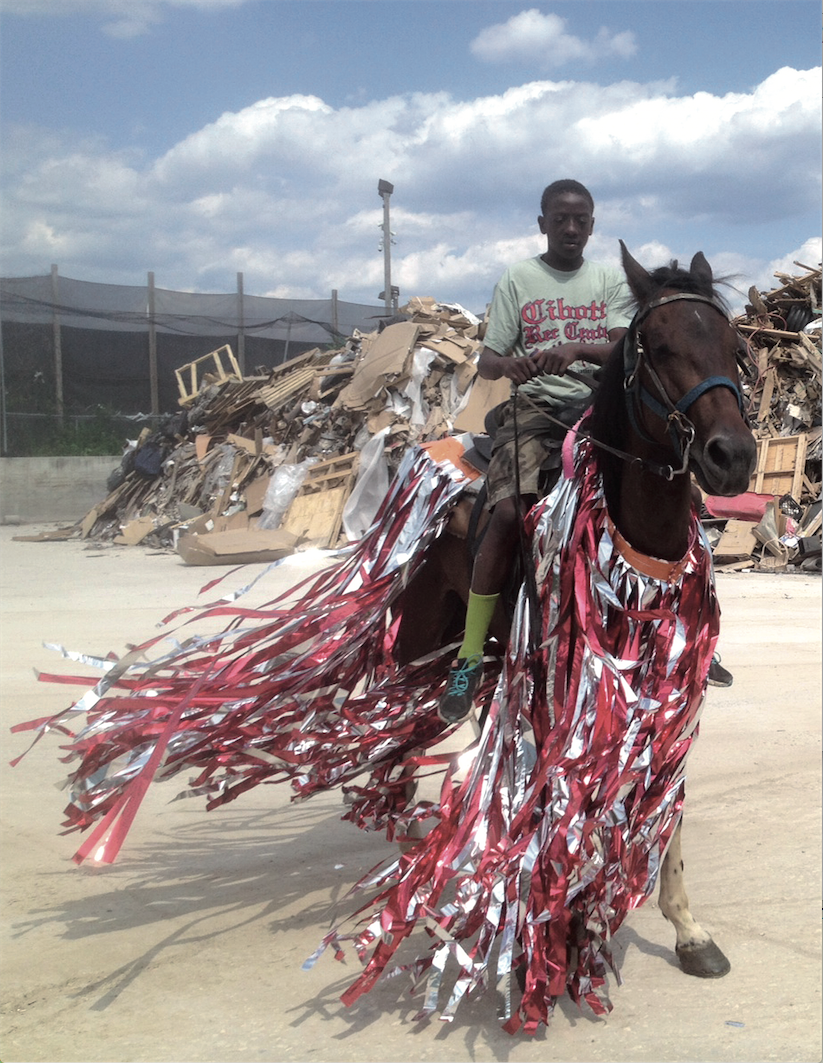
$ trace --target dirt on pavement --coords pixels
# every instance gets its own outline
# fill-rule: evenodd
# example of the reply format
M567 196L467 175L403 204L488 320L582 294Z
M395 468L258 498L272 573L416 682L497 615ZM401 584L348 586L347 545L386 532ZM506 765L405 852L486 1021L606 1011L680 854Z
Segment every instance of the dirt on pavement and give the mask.
M42 739L15 769L7 762L28 747L29 735L8 733L12 724L56 712L82 690L36 682L33 670L66 673L79 670L42 643L103 655L158 634L157 622L179 606L197 605L200 588L219 575L229 590L247 583L262 567L248 565L240 572L188 567L173 553L81 542L16 542L13 537L42 529L0 527L2 554L2 813L2 1004L0 1060L11 1061L409 1061L701 1061L817 1061L821 1059L820 945L821 811L821 579L814 574L720 574L717 582L723 617L719 650L735 681L729 689L710 688L698 740L690 757L684 833L687 888L695 915L732 960L731 974L714 982L683 975L673 954L674 936L653 900L629 916L612 943L624 984L609 982L614 1012L600 1019L562 1000L551 1026L534 1037L506 1035L498 1025L494 992L461 1006L453 1023L413 1021L420 1002L409 997L404 975L381 983L349 1010L338 999L359 969L352 950L342 965L326 953L310 971L301 969L329 926L334 905L349 912L348 887L391 852L389 843L339 820L343 810L337 792L292 805L286 785L260 786L227 807L206 813L201 798L171 803L185 779L152 787L115 865L72 864L81 834L59 835L66 795L54 786L64 778L57 734ZM252 593L269 600L323 562L299 555L269 574Z

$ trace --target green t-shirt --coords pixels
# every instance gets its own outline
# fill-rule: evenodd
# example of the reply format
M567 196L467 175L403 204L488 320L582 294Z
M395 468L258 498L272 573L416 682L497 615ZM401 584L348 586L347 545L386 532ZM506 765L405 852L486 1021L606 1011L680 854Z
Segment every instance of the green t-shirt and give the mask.
M630 291L622 270L586 260L578 270L571 272L553 270L538 256L514 264L505 271L494 291L484 345L500 355L524 356L565 342L608 343L608 331L629 326L632 314ZM586 386L566 376L544 375L520 387L524 393L555 408L562 408L591 394ZM594 368L593 363L578 360L573 367L580 372Z

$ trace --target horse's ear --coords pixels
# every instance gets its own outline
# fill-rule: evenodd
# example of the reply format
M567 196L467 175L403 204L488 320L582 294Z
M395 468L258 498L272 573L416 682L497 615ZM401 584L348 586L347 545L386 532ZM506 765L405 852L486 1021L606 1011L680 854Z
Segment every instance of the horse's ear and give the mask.
M636 299L642 303L650 297L652 290L652 284L650 274L632 257L623 241L619 240L621 251L622 262L629 286Z
M710 265L701 251L694 256L691 262L690 269L690 273L693 278L701 283L708 291L712 291L713 279L713 274Z

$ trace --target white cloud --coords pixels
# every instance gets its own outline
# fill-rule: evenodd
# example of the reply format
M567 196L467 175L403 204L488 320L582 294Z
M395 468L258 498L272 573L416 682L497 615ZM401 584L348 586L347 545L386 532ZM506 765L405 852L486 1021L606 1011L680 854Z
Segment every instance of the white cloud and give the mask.
M823 239L818 235L804 242L802 246L781 257L774 259L769 263L768 270L771 278L781 273L796 276L799 268L804 272L808 269L820 268L823 257Z
M632 57L637 50L634 34L630 30L614 34L608 29L602 26L594 38L586 40L566 32L567 20L553 13L542 14L537 8L520 12L503 23L483 28L469 46L477 58L491 63L526 62L548 69L571 63L593 63L611 56L627 59Z
M4 275L44 273L55 260L67 277L139 284L152 269L161 286L231 291L237 271L244 271L248 292L324 298L333 287L346 299L374 303L383 285L378 177L392 181L393 277L403 296L423 293L482 309L504 265L545 248L536 226L541 188L557 177L576 177L591 187L596 199L597 224L589 256L617 263L617 239L623 237L644 264L653 265L703 249L719 272L741 271L750 276L819 228L820 71L779 70L748 93L677 95L673 84L534 81L498 94L460 102L443 93L397 96L337 109L314 95L264 99L198 129L157 159L108 150L102 141L63 140L53 133L23 128L7 138L3 159ZM763 247L764 217L778 243ZM791 240L779 238L782 225L793 227ZM798 218L810 219L805 231L797 231Z

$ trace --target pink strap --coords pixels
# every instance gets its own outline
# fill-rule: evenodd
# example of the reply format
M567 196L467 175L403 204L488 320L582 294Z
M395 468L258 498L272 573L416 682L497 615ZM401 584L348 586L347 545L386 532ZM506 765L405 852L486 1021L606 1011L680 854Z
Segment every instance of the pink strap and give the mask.
M563 474L566 479L570 479L574 471L574 447L576 440L577 432L586 413L578 421L567 433L562 444Z

